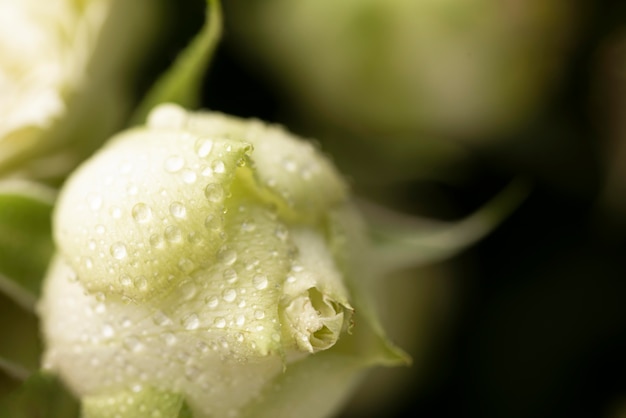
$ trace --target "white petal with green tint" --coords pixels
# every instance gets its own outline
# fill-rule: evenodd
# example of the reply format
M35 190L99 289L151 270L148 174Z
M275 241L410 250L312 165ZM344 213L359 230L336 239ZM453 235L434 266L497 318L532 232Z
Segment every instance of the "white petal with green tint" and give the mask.
M121 133L73 174L61 192L55 214L54 234L59 252L46 277L43 299L39 307L46 344L45 367L60 375L90 411L105 410L102 402L121 403L139 387L170 394L180 394L196 417L234 417L249 413L249 405L266 405L266 397L286 379L301 379L313 373L307 364L313 359L325 368L322 353L332 352L332 362L345 358L347 364L329 374L329 382L323 382L323 373L315 372L316 383L336 390L335 399L319 411L331 410L358 378L360 369L376 364L399 364L407 359L385 339L372 312L359 296L370 281L366 279L367 241L356 212L348 205L344 181L315 148L275 127L212 113L189 113L174 105L163 105L151 112L147 126ZM309 178L290 174L291 166L277 164L289 155L297 156L293 163L314 168Z

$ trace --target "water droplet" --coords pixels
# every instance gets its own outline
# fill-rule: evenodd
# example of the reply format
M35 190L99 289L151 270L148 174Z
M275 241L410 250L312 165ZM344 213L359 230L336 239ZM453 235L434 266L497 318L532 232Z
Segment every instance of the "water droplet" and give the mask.
M166 344L170 346L174 345L177 341L177 340L176 336L172 333L167 332L169 333L164 333L162 337Z
M158 326L163 326L170 325L172 322L170 318L163 312L163 311L159 310L153 315L152 319L154 324Z
M214 323L215 327L221 329L225 327L226 326L226 322L224 318L220 317L219 317L215 319Z
M138 203L132 207L132 216L134 220L140 223L144 223L149 221L151 219L152 215L150 207L143 203Z
M152 234L149 239L150 245L154 247L155 248L163 248L164 244L164 242L163 237L157 234Z
M197 351L204 353L208 352L209 348L207 344L206 343L202 341L198 341L198 342L196 345Z
M182 177L184 182L188 184L193 184L197 180L197 176L195 172L191 170L187 169L182 172Z
M237 281L238 277L238 276L237 272L233 269L228 269L224 270L223 275L224 279L230 284L231 284Z
M284 158L286 159L283 159L282 164L283 167L287 172L292 173L296 171L297 169L297 164L292 160L288 158Z
M169 209L171 215L177 218L182 218L186 217L186 209L184 205L182 203L178 202L174 202L170 204Z
M68 273L67 278L69 282L74 282L78 281L78 277L75 271L73 270L69 270Z
M225 173L226 169L224 162L220 160L216 160L212 163L211 167L214 173L221 174Z
M120 276L119 280L121 285L125 287L131 286L132 285L132 281L130 277L126 275L122 275L124 276Z
M255 275L253 279L253 285L256 289L261 290L267 288L268 284L268 280L266 276L262 275Z
M120 219L122 214L122 210L118 207L117 206L113 206L110 210L110 213L113 219Z
M256 224L251 220L246 220L242 222L241 227L242 231L247 232L251 232L255 230L256 228Z
M222 229L222 225L221 220L220 218L216 216L211 214L206 217L205 222L205 227L210 231L219 231Z
M286 282L291 284L296 282L296 277L293 275L288 275L286 279Z
M127 194L131 196L137 195L138 191L138 187L136 185L132 184L128 186L127 190Z
M189 233L187 238L188 242L192 244L197 245L201 243L203 239L201 235L198 233L194 231L193 231Z
M261 310L256 310L254 313L254 317L259 320L263 319L265 317L265 313Z
M124 346L128 349L134 352L136 352L141 351L144 347L140 340L137 337L133 336L127 336L123 341Z
M213 148L213 141L212 141L208 139L200 139L195 143L196 148L196 152L197 154L200 158L204 158L208 156L211 152Z
M88 248L93 251L94 249L95 251L96 245L96 241L94 240L89 240L88 243Z
M106 231L106 227L105 229L104 225L98 224L95 228L96 233L101 235L105 233Z
M206 186L205 191L205 196L210 202L217 203L221 202L224 198L224 190L219 184L211 183Z
M148 284L148 283L145 277L143 276L139 276L134 280L135 287L141 291L143 291L147 290Z
M181 322L183 326L186 330L194 330L198 328L200 324L200 322L197 314L193 313L187 315L183 318Z
M242 326L245 324L245 316L243 315L238 315L236 319L236 325L241 327Z
M165 228L164 235L165 239L172 243L181 241L182 237L182 235L181 231L177 226L171 225Z
M235 290L233 289L228 289L224 291L223 296L224 301L229 302L233 302L236 298L237 295Z
M102 333L103 337L108 338L110 338L114 335L114 331L113 327L109 324L105 324L102 329Z
M147 120L147 124L150 128L165 129L180 129L185 125L187 118L186 111L177 105L167 103L160 105L152 110L149 114Z
M215 296L211 296L206 299L207 306L210 308L214 308L218 306L219 301L217 297Z
M194 264L190 259L184 257L179 260L178 265L179 270L180 270L185 273L189 273L190 272L194 269L195 265Z
M281 224L279 224L276 228L274 232L275 236L283 242L287 240L288 236L288 230L286 226Z
M121 260L127 257L127 251L126 247L123 243L119 242L118 242L111 245L110 250L111 255L116 259Z
M195 283L189 280L185 280L179 285L180 293L183 299L185 300L189 300L193 298L196 294L197 290Z
M225 246L221 248L217 255L218 260L222 263L227 266L234 264L237 259L237 253L233 250Z
M97 211L101 208L103 201L102 197L99 195L93 194L89 194L87 197L87 201L89 208L93 211Z
M180 171L184 165L184 160L181 156L177 155L174 155L169 157L165 160L164 167L167 172L174 173Z
M93 260L89 257L85 257L84 260L85 267L88 269L92 269L93 267Z

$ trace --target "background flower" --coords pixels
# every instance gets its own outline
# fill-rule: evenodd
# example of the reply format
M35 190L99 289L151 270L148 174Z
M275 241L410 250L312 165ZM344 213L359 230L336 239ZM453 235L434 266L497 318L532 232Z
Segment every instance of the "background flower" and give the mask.
M137 51L146 48L158 3L145 0L128 4L115 0L55 0L43 2L34 0L19 1L1 0L0 5L0 78L0 176L16 176L57 181L120 126L127 114L134 92L128 84L133 79L132 72L143 58Z

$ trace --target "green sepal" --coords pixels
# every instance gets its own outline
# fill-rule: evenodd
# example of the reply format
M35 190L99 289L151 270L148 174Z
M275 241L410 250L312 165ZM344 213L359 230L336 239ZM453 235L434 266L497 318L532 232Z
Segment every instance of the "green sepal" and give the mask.
M222 28L222 17L220 0L207 0L206 20L201 30L187 47L181 53L172 65L155 83L139 105L132 119L133 124L143 123L152 108L162 103L170 102L175 103L187 108L195 108L198 104L202 81L221 36Z
M55 195L52 190L39 184L23 181L7 181L0 182L0 290L9 296L24 308L32 311L40 291L41 282L44 276L48 263L53 251L53 244L51 236L51 214Z
M108 395L88 396L82 399L82 418L131 418L147 416L157 416L161 418L190 418L193 416L182 395L158 390L151 387L138 387L136 390L130 389L129 390ZM158 416L154 414L158 412Z
M79 406L77 401L65 388L56 377L43 372L38 372L33 375L22 385L17 390L0 400L0 416L4 417L19 418L57 418L61 417L66 418L71 418L78 417Z
M529 182L523 179L517 179L478 210L465 218L455 222L442 222L381 212L381 210L369 205L363 212L367 214L379 261L377 265L383 273L442 261L454 256L485 237L501 224L523 202L530 192L531 186Z

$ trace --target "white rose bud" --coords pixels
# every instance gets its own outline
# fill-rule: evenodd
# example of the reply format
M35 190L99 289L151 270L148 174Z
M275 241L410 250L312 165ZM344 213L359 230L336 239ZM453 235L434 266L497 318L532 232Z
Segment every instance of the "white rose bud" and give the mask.
M266 416L326 416L345 397L364 366L401 361L401 356L380 337L380 332L365 310L357 316L353 307L363 303L356 289L367 281L367 245L357 214L350 205L346 185L331 164L310 144L296 138L280 128L215 113L188 113L175 105L163 105L152 111L146 126L122 133L73 173L62 190L54 216L54 232L58 253L45 281L40 309L46 346L44 366L60 375L72 391L82 398L85 415L108 416L103 409L112 408L123 417L130 398L148 408L170 408L173 394L179 394L197 417Z

